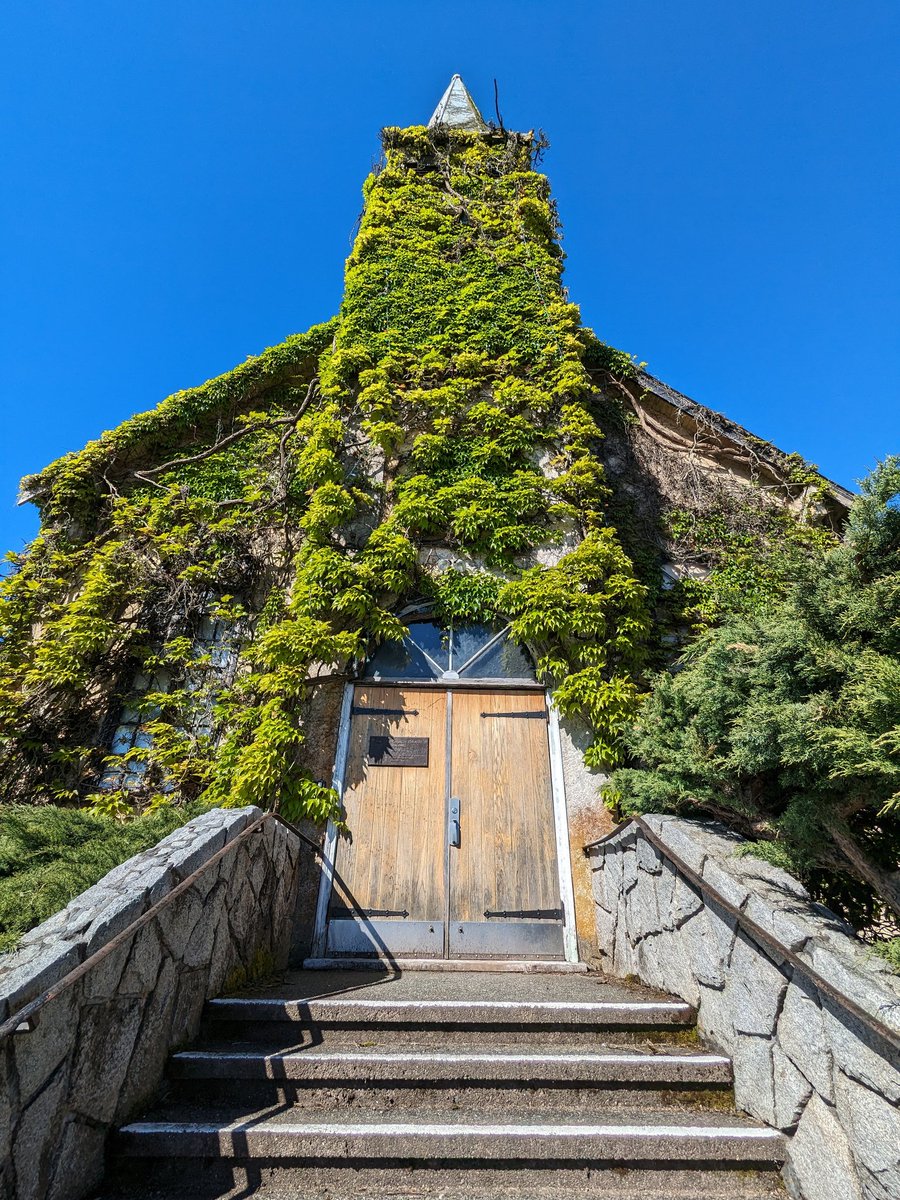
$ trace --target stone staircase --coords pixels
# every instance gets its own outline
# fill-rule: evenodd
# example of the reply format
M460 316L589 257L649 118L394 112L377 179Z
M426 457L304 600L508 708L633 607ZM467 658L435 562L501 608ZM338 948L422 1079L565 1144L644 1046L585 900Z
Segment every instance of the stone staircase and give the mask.
M102 1200L230 1196L303 1197L443 1197L452 1200L510 1197L614 1196L621 1200L754 1199L783 1195L778 1167L785 1153L781 1135L736 1113L731 1102L729 1061L697 1044L692 1010L682 1002L589 975L417 972L400 975L323 971L292 974L278 988L210 1003L199 1043L171 1057L166 1088L153 1112L118 1131Z

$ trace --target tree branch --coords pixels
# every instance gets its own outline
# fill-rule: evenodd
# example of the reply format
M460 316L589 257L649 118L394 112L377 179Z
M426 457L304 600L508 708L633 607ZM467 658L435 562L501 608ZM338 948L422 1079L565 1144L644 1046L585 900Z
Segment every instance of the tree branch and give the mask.
M310 383L305 397L296 413L285 417L269 419L255 423L248 424L221 439L206 449L194 455L179 457L155 467L146 468L143 472L133 471L133 475L147 482L155 482L147 477L162 473L180 466L192 464L206 459L247 434L262 429L285 425L294 427L304 414L317 390L318 379L314 378ZM287 433L282 441L286 441Z
M842 822L834 821L827 824L828 830L835 844L849 865L848 869L855 877L872 888L884 903L896 916L900 918L900 872L886 870L872 860L850 833L849 829Z

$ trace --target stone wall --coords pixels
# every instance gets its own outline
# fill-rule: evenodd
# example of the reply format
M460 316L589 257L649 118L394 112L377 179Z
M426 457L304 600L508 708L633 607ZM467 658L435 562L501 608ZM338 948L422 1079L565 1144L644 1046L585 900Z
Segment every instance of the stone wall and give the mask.
M120 866L23 939L16 952L0 957L0 1071L0 1196L8 1200L78 1200L102 1177L106 1134L149 1102L160 1083L168 1053L196 1036L204 1002L230 985L287 964L299 885L315 858L291 829L251 807L238 810L212 810ZM16 1016L37 997L50 991L50 995L23 1028ZM61 982L84 963L84 972L75 982Z
M615 828L615 823L601 796L601 786L607 779L607 775L586 765L583 755L591 740L592 732L585 722L573 717L559 717L561 762L564 781L577 940L579 960L592 965L595 958L595 926L590 863L581 851L583 846L610 833Z
M733 1058L736 1100L741 1108L790 1135L790 1159L784 1171L789 1193L797 1200L898 1200L900 1192L900 980L834 914L814 903L794 877L756 858L734 856L741 840L720 827L663 816L644 816L586 850L592 865L599 945L605 969L678 995L697 1007L700 1034ZM864 1019L866 1015L893 1033L878 1033Z

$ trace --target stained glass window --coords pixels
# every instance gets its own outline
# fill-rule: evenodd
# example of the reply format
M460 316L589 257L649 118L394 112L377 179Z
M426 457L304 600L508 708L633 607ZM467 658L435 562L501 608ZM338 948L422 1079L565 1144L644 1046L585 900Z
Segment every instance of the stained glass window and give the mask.
M422 680L445 679L481 679L535 681L535 668L527 649L509 640L509 626L470 624L447 628L429 620L410 622L408 636L401 641L385 642L365 665L364 677L374 679L415 679Z
M172 681L169 671L161 670L152 675L138 674L133 684L130 701L123 709L111 742L109 759L99 781L102 790L122 789L133 791L145 785L149 763L139 752L153 747L153 738L146 726L160 715L160 705L146 702L149 694L170 692ZM198 737L211 737L214 728L213 711L216 690L233 682L238 653L233 625L204 614L195 633L193 647L195 656L209 661L203 671L188 669L183 678L184 691L193 694L194 702L187 731ZM171 786L163 778L158 789L166 792Z

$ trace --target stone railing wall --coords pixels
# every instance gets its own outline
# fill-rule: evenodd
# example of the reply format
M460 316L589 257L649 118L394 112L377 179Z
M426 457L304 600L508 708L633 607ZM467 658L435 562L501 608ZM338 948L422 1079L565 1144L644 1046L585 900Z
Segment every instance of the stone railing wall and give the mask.
M785 872L753 857L734 855L741 840L721 827L665 816L644 816L585 849L591 862L601 962L605 970L674 993L697 1008L699 1033L733 1059L736 1102L742 1109L790 1135L785 1181L794 1200L896 1200L900 1195L900 980L832 912L812 903L801 884Z
M316 869L315 857L291 828L252 808L209 811L114 870L57 914L25 936L16 952L0 957L0 1196L10 1200L79 1200L102 1178L107 1133L147 1103L159 1086L169 1051L196 1036L204 1002L228 986L288 964L296 905L305 875Z

